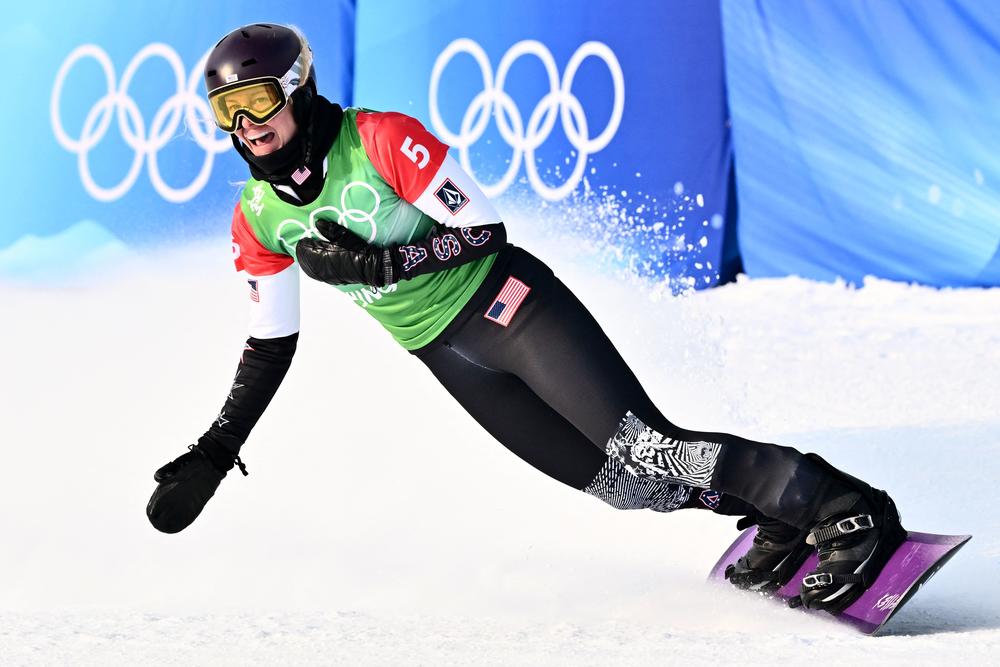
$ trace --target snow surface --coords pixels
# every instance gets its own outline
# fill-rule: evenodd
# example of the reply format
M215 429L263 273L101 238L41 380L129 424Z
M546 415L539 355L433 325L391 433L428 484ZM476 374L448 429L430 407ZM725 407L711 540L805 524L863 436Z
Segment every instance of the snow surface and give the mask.
M973 541L894 619L889 636L874 638L703 581L734 533L734 520L702 512L621 512L545 478L492 441L377 324L336 291L305 280L301 347L284 385L243 452L251 477L231 474L198 522L178 536L154 532L143 515L155 468L180 454L209 424L227 392L244 339L246 286L232 275L227 246L179 249L125 261L111 274L61 288L0 284L4 383L0 403L0 529L0 664L710 664L810 662L829 664L996 663L1000 654L1000 290L938 290L873 280L860 289L795 279L748 281L680 298L662 297L663 290L593 271L586 256L537 234L527 246L550 263L590 306L666 414L685 427L728 431L811 450L891 491L912 530L975 534ZM533 238L527 226L510 236Z

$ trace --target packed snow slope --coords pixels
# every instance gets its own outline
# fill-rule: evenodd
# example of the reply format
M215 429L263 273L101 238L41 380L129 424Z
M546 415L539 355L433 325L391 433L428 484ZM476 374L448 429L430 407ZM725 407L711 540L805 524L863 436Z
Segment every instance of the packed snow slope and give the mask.
M161 535L148 526L144 513L155 468L178 455L209 425L228 390L245 335L247 288L232 272L225 244L138 257L97 279L49 287L1 284L3 366L0 486L0 664L519 664L950 663L984 664L1000 653L1000 290L934 290L874 280L859 289L794 279L752 280L673 299L653 287L592 270L588 256L550 239L534 238L531 246L589 305L669 418L686 427L734 432L812 451L892 492L911 530L974 534L974 540L894 619L889 636L868 639L832 623L703 582L712 564L735 534L734 520L702 512L620 512L542 476L490 439L441 389L426 370L351 302L333 289L305 281L300 349L284 385L243 451L251 476L229 475L199 521L179 535ZM530 229L514 229L512 238L533 239Z

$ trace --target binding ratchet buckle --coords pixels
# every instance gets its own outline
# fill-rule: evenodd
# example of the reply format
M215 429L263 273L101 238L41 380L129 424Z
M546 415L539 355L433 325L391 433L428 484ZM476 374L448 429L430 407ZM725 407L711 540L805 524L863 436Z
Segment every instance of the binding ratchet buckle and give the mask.
M811 531L807 537L806 542L811 545L816 545L853 533L874 528L875 523L871 515L858 515L840 520L829 526Z
M870 515L858 515L858 516L847 518L837 522L836 526L839 532L843 534L848 534L859 531L874 528L874 523Z
M806 575L801 582L805 588L811 589L824 587L832 585L834 582L834 576L830 573L818 573Z

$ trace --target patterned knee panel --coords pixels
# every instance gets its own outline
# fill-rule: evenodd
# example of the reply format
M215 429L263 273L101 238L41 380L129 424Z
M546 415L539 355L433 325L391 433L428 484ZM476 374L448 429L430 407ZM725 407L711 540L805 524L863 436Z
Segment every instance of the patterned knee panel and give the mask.
M641 478L629 473L615 457L610 457L590 484L583 491L618 509L628 510L633 509L649 509L660 512L668 512L678 509L688 501L694 489L688 486Z
M610 457L619 461L630 474L649 480L705 488L712 487L712 478L722 445L714 442L677 440L666 437L649 427L629 411L620 424L618 432L607 442L606 451Z

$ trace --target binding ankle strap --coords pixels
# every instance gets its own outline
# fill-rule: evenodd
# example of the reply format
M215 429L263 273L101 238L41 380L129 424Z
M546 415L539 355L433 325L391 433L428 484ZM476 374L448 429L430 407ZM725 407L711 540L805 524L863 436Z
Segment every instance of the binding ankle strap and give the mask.
M876 525L874 520L871 515L866 514L842 519L828 526L812 530L807 537L806 542L811 545L818 545L849 534L874 528Z

